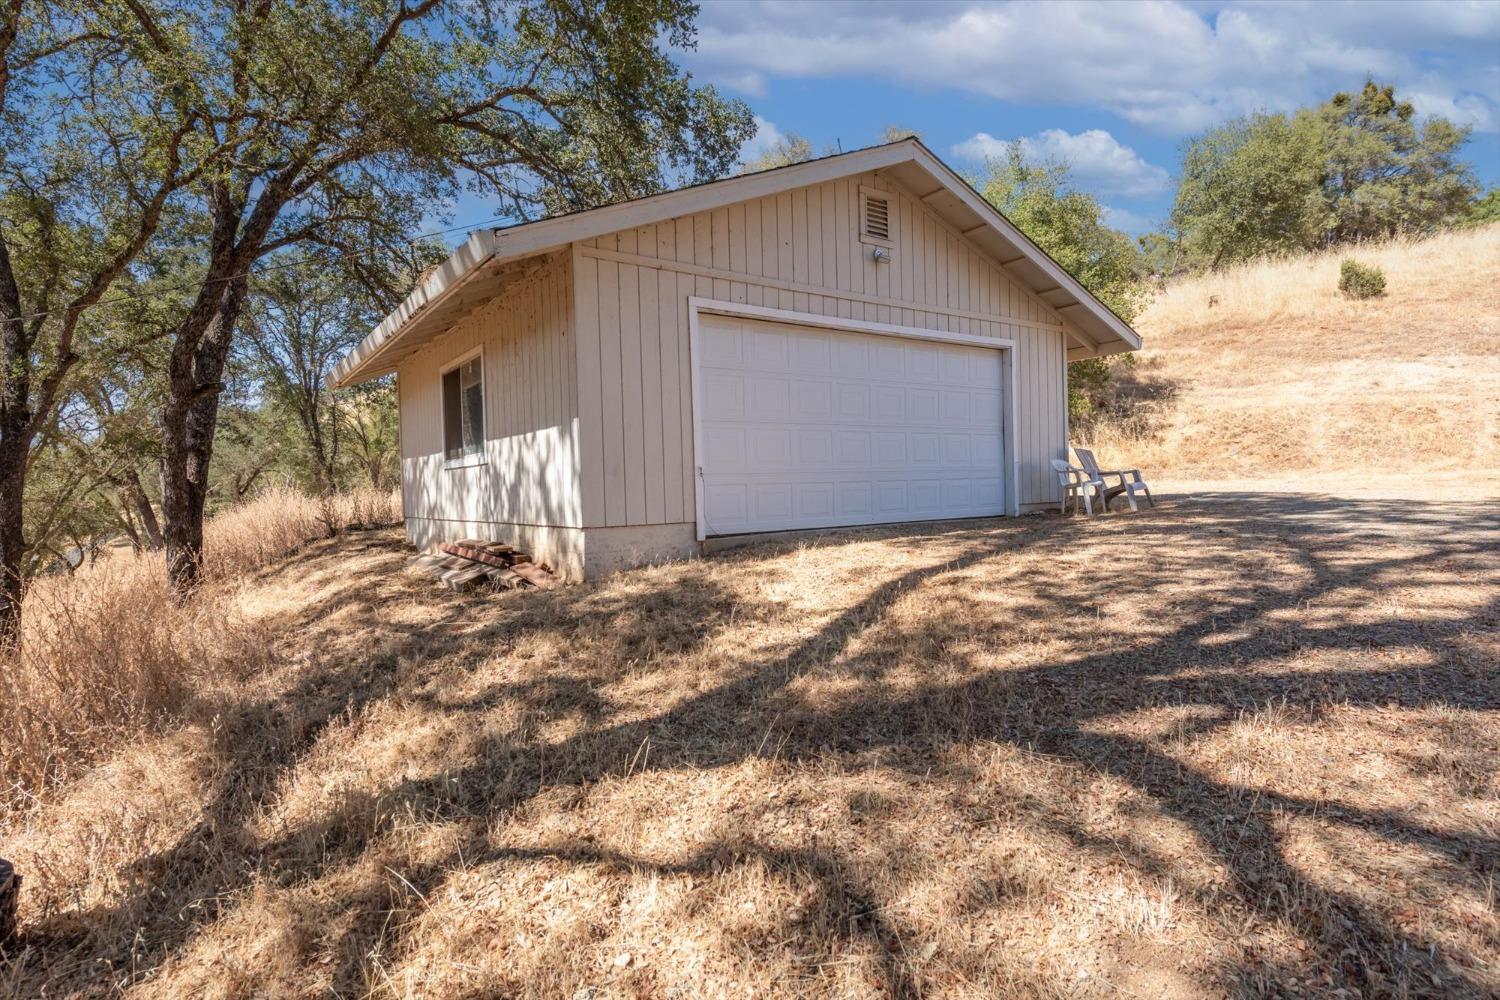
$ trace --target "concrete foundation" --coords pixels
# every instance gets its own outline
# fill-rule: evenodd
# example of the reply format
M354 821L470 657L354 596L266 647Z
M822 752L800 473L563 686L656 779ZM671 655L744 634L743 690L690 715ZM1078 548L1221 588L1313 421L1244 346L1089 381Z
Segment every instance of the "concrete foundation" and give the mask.
M482 521L467 521L406 518L407 537L419 549L464 538L477 538L507 542L528 553L536 562L548 564L561 578L572 581L597 578L632 567L688 558L700 552L693 523L643 526L628 526L588 529Z

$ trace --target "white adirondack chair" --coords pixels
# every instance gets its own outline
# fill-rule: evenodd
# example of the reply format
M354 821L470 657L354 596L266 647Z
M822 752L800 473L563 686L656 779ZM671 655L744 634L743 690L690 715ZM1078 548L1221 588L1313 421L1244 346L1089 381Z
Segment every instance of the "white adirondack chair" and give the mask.
M1137 493L1143 494L1150 505L1154 507L1154 501L1139 469L1119 470L1101 470L1097 461L1091 450L1074 447L1074 451L1092 483L1107 513L1110 500L1116 496L1125 495L1133 512L1139 510L1135 497ZM1106 484L1106 477L1118 478L1118 484Z
M1102 480L1092 480L1084 469L1077 468L1060 459L1051 459L1051 465L1057 475L1062 494L1060 512L1066 515L1070 499L1076 514L1080 500L1088 515L1092 516L1094 512L1092 496L1096 490L1102 490L1104 486Z

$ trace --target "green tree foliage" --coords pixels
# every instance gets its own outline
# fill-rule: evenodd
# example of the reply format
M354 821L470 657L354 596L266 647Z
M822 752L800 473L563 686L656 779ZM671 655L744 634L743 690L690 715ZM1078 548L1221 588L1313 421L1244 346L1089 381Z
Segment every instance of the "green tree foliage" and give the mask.
M1438 115L1418 122L1412 104L1397 98L1393 88L1368 80L1358 93L1336 93L1327 103L1292 114L1257 114L1227 123L1189 141L1183 153L1180 184L1172 216L1186 252L1209 268L1271 254L1303 251L1406 232L1428 232L1465 216L1476 189L1469 168L1457 158L1469 132Z
M398 485L400 473L398 400L394 379L385 378L343 390L338 395L336 411L343 437L346 475L350 477L350 482L362 481L377 489L393 489Z
M1004 156L990 161L979 187L980 193L1037 244L1127 322L1131 322L1149 300L1149 291L1138 278L1138 254L1129 237L1103 223L1104 208L1092 195L1073 189L1066 164L1028 162L1020 142L1013 142Z
M1066 164L1028 162L1019 141L1010 144L1004 157L992 160L978 188L982 195L1120 317L1130 323L1150 300L1150 290L1141 279L1140 257L1128 236L1103 224L1103 208L1095 198L1072 188ZM1124 355L1123 360L1091 359L1069 364L1069 408L1073 420L1084 420L1094 413L1105 392L1115 364L1130 364L1132 356Z
M122 291L148 299L152 274L135 265L173 208L173 199L191 178L181 158L162 153L163 131L132 108L110 99L131 60L130 44L112 34L86 29L72 4L9 0L0 7L0 358L0 575L0 643L9 644L18 636L25 573L50 531L26 527L37 506L26 498L31 471L56 466L59 411L68 397L68 382L82 360L114 349L117 326L94 308ZM171 98L160 90L139 95L138 109L160 110ZM75 491L45 489L44 493L71 504Z
M1338 92L1327 104L1299 116L1313 118L1321 128L1326 164L1322 187L1331 217L1325 243L1334 244L1375 238L1401 232L1426 233L1462 214L1476 190L1470 170L1456 158L1471 131L1436 115L1419 123L1412 103L1396 99L1393 87L1368 80L1358 94Z
M817 155L811 142L804 137L794 134L788 134L772 143L759 155L740 164L739 173L745 174L759 172L808 161Z
M1492 188L1484 195L1473 200L1458 225L1465 227L1475 227L1500 222L1500 188Z
M232 436L221 426L220 437L234 446L234 459L214 478L220 498L236 499L257 476L269 475L294 481L307 492L322 493L361 482L380 487L393 483L391 456L395 441L395 393L361 388L334 394L329 385L332 369L369 331L393 305L378 289L411 283L391 275L375 275L372 289L369 261L351 269L348 261L335 258L272 271L255 278L230 364L239 397ZM439 245L418 243L406 268L411 275L447 256Z
M1321 143L1316 122L1304 117L1261 114L1227 123L1190 141L1185 149L1172 219L1188 254L1212 268L1237 261L1317 246L1330 224L1322 189Z
M709 179L730 168L751 124L747 107L692 84L667 51L692 44L695 7L686 0L523 0L477 4L448 0L320 0L241 3L236 0L96 0L73 7L71 29L88 38L115 39L124 55L111 75L56 89L57 99L83 108L72 141L84 157L111 157L108 137L92 126L90 114L105 113L131 122L131 134L149 137L138 159L148 181L174 177L171 196L202 233L193 299L172 327L162 417L162 493L170 580L184 594L198 579L203 519L223 374L255 268L267 259L317 246L368 259L390 252L431 209L470 184L490 193L517 219L587 207L658 191L670 181Z

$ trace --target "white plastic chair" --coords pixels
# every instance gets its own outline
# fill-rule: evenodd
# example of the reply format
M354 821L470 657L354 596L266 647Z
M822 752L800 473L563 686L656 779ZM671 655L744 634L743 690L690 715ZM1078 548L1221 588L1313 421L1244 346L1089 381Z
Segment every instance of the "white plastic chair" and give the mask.
M1135 497L1135 493L1142 493L1153 508L1155 503L1139 469L1119 470L1101 470L1097 461L1091 450L1074 447L1074 451L1101 499L1105 512L1109 509L1109 501L1116 496L1125 495L1133 512L1139 510ZM1118 477L1118 485L1107 485L1105 477Z
M1085 470L1069 465L1066 461L1059 459L1051 459L1051 465L1058 477L1059 484L1062 489L1060 512L1066 515L1069 501L1073 501L1073 510L1077 512L1080 499L1089 517L1094 514L1092 496L1096 490L1102 490L1104 483L1100 480L1091 479Z

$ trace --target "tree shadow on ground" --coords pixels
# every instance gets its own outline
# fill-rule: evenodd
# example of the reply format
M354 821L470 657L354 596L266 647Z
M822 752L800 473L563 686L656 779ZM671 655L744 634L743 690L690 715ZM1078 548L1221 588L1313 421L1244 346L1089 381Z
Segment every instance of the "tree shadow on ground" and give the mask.
M1206 738L1271 703L1315 721L1336 707L1500 709L1495 663L1470 640L1500 625L1500 597L1467 615L1428 613L1414 596L1470 575L1491 582L1500 524L1488 505L1388 502L1245 493L1091 522L1054 518L862 531L742 551L699 563L546 594L427 599L437 612L420 626L392 623L383 610L411 594L371 588L372 573L395 574L405 555L386 540L360 539L372 568L286 618L282 630L306 643L313 666L289 689L235 706L216 736L223 779L195 829L129 874L132 891L107 904L50 916L30 929L20 984L39 988L84 955L140 980L187 949L253 881L288 886L317 879L359 858L406 816L462 828L450 854L397 872L401 886L370 888L338 900L342 941L331 980L337 993L363 993L372 942L399 962L406 932L390 916L435 892L455 869L526 857L536 850L493 843L494 823L553 791L620 777L729 766L770 752L790 766L870 758L910 775L962 776L949 751L975 743L1004 745L1121 781L1149 799L1157 813L1191 830L1201 850L1230 873L1227 885L1200 891L1202 904L1280 928L1311 946L1301 965L1227 958L1218 972L1219 989L1270 994L1317 969L1365 995L1485 993L1484 955L1449 955L1361 898L1311 878L1286 854L1284 818L1309 817L1431 852L1449 866L1428 876L1485 885L1500 866L1500 845L1491 837L1453 834L1399 810L1362 807L1316 794L1275 792L1207 773L1148 738L1110 728L1114 720L1168 706L1196 709L1177 739ZM250 835L327 730L374 704L397 697L446 722L474 716L475 739L464 766L410 775L273 836ZM884 993L911 998L926 992L922 966L902 943L919 937L836 850L814 844L796 851L742 837L721 839L669 864L584 843L542 851L551 860L641 871L711 873L727 859L757 861L817 883L822 942L863 941L880 962ZM860 598L803 629L795 640L724 660L718 677L655 712L631 711L602 690L624 670L648 681L663 664L715 650L715 639L779 612L751 586L728 587L726 573L771 577L781 561L890 542L901 556L871 571ZM543 641L568 669L490 681L485 650L521 648ZM1065 654L996 670L986 662L1026 621L1041 622ZM1174 865L1143 844L1107 842L1076 823L1047 819L1078 850L1130 851L1138 869L1171 877ZM1035 551L1060 552L1113 535L1136 556L1129 565L1064 565ZM1113 633L1107 609L1121 599L1161 605L1159 628ZM855 693L832 702L806 696L807 677L853 678ZM938 611L917 623L894 614L901 601L922 591ZM527 718L578 722L564 738L539 738ZM1389 648L1408 651L1410 667L1348 662ZM1384 617L1363 612L1395 586L1410 596ZM934 676L914 684L886 684L913 663L932 665ZM497 731L479 721L503 705L519 720ZM474 690L452 691L455 662L475 676ZM986 600L1002 592L1012 602L1002 616ZM104 928L131 928L130 938L100 939ZM1274 574L1256 562L1264 555L1288 564ZM693 622L662 627L669 612ZM1313 667L1285 669L1289 657Z

